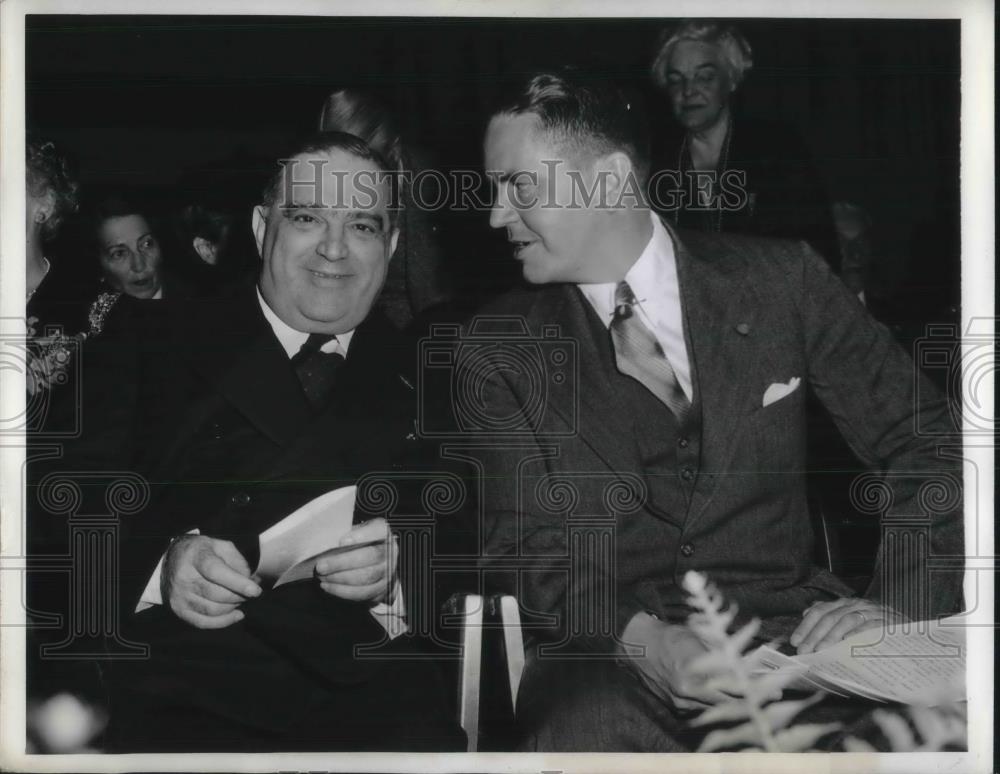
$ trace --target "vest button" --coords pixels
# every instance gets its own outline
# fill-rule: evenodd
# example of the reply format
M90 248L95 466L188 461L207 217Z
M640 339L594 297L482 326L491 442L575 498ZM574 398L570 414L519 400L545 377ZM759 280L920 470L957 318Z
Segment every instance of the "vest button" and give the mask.
M687 448L689 445L689 440L685 437L681 437L678 441L678 446L683 449Z
M684 557L689 558L694 554L694 546L690 543L684 543L680 549L681 553Z
M691 481L694 476L694 471L690 468L686 467L682 469L681 474L682 479L686 481Z
M232 495L230 499L231 503L238 507L243 507L249 504L251 500L250 495L245 492L239 492Z

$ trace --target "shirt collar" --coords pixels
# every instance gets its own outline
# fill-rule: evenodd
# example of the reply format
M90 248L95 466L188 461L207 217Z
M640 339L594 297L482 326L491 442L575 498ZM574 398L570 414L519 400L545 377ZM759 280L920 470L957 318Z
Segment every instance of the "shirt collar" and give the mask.
M654 319L658 316L655 311L658 305L650 300L661 296L655 290L671 282L676 287L676 261L672 242L659 217L650 210L653 231L649 241L643 251L627 272L624 278L629 284L638 302ZM577 285L598 313L605 324L609 324L614 312L614 301L617 282L589 283Z
M264 299L258 286L256 290L258 301L265 318L273 330L276 337L290 359L300 350L310 334L296 330L283 321L270 307ZM324 352L340 351L346 358L354 330L339 334L320 349Z

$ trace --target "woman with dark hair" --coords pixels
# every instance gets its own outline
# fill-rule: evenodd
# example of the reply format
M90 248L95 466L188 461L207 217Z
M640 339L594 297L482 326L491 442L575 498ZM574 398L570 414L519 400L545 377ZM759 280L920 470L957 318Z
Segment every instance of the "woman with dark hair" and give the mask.
M415 172L411 149L405 147L396 119L384 103L372 94L354 89L337 89L327 97L321 109L318 129L325 131L341 131L358 137L376 151L400 172L398 223L400 235L379 302L392 322L400 328L406 328L418 317L452 299L453 289L446 274L442 252L434 233L436 229L427 213L416 207L406 182L407 177Z
M161 244L142 208L124 198L115 196L104 199L97 206L93 215L94 234L98 261L104 282L113 290L140 299L161 299L164 295L162 267L163 255Z
M658 150L654 170L674 170L681 194L679 203L663 196L657 185L653 204L679 226L705 231L750 233L764 236L804 239L835 268L839 266L839 252L826 193L811 159L797 134L781 122L753 120L735 111L734 97L754 62L750 45L737 28L715 20L693 19L663 32L651 69L653 82L665 95L681 136L669 139Z

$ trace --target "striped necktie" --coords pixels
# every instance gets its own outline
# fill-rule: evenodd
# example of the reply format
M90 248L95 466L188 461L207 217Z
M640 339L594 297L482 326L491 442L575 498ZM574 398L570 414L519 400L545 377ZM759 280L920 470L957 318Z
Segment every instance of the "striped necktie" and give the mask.
M637 380L666 405L679 421L683 421L690 405L661 346L653 334L639 318L635 309L636 299L628 283L623 281L616 286L614 315L610 326L610 330L618 371Z

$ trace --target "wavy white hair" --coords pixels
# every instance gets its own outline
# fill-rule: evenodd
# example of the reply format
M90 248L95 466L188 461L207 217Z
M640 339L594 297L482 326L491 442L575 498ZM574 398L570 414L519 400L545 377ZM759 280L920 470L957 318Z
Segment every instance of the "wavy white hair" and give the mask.
M673 49L681 41L694 41L714 44L721 49L733 85L738 86L748 71L752 68L753 62L751 46L735 26L721 24L715 20L698 19L684 20L675 28L667 28L661 33L657 53L651 67L651 73L655 84L662 89L666 89L667 84L666 69Z

